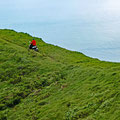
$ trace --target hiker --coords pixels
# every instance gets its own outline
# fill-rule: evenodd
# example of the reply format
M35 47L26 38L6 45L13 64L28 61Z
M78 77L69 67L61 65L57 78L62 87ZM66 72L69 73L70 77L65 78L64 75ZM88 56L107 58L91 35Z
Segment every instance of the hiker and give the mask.
M38 49L36 45L36 40L35 42L34 38L30 44L29 49L35 49L33 50L38 51Z
M35 42L34 38L30 44L30 47L28 48L32 49L33 46L36 46L36 40Z

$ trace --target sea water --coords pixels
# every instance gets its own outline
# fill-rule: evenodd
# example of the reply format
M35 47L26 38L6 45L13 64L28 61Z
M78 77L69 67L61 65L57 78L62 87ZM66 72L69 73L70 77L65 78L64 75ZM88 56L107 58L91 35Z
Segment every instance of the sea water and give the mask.
M2 7L0 9L0 15L1 13L0 20L0 28L4 29L5 28L9 29L13 29L19 32L26 32L34 36L42 38L45 42L56 45L60 46L67 49L81 52L88 56L102 60L107 61L120 62L120 14L119 16L120 10L120 4L119 0L105 0L107 1L99 0L66 0L62 0L58 2L54 0L50 2L49 0L45 0L44 2L41 0L31 0L30 4L29 1L25 2L23 0L19 1L7 2L10 0L6 0L6 2L0 3Z

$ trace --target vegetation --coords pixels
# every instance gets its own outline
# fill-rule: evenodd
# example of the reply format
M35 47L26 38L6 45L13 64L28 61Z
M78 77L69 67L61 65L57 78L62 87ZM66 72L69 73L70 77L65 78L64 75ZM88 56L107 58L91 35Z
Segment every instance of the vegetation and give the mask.
M120 120L120 63L116 63L100 61L86 56L81 53L64 49L57 46L51 45L46 43L40 38L35 38L39 49L39 53L32 50L28 51L28 46L29 42L34 38L26 33L17 32L10 30L4 29L6 30L0 30L0 120Z

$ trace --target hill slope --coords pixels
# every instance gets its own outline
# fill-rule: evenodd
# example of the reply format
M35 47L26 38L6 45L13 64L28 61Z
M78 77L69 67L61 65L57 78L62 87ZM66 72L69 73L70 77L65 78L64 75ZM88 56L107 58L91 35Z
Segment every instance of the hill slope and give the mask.
M31 41L33 37L26 33L18 33L12 30L0 30L0 119L3 120L109 120L120 120L120 64L100 61L96 59L90 58L82 54L82 53L70 51L59 47L48 44L43 41L39 38L35 38L40 52L28 51L28 47L29 41Z

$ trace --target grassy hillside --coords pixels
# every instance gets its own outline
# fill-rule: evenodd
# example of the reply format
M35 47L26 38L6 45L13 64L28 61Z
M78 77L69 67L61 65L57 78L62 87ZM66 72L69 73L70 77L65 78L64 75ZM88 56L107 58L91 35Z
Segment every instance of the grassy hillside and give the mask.
M35 38L39 49L39 53L32 50L28 50L29 41L30 41L34 38L26 33L18 33L12 30L0 30L0 120L120 120L120 64L118 63L105 62L94 59L86 56L81 53L67 50L62 48L45 43L41 38Z

